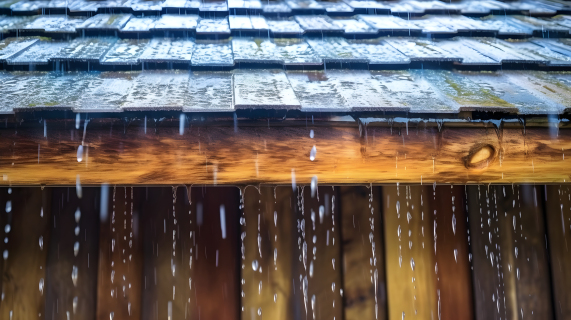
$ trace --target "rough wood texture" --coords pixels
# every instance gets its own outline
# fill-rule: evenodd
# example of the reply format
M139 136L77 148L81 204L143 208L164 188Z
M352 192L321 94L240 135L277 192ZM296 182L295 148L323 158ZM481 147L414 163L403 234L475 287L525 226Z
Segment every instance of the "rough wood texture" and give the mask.
M569 186L563 185L557 186L545 186L545 198L546 216L551 264L552 285L554 298L554 309L557 320L567 320L571 319L571 293L570 289L571 285L571 193Z
M381 210L381 189L377 187L341 187L339 200L342 226L343 260L343 288L344 314L346 320L372 320L377 319L382 320L387 318L387 312L384 247Z
M134 196L133 188L119 187L110 187L108 191L108 203L106 204L102 201L101 206L108 209L107 215L101 213L99 251L97 299L97 320L129 319L140 320L141 316L142 268L143 257L142 246L142 231L140 227L140 215L137 206L141 201L139 195ZM102 188L102 198L106 196L106 191Z
M58 122L47 121L46 139L43 126L0 130L0 149L5 151L0 156L1 184L24 184L73 185L79 173L84 184L221 184L266 183L291 184L293 168L298 183L310 183L312 175L318 175L321 183L453 182L462 183L566 182L570 180L571 158L563 155L571 149L571 130L562 129L557 132L546 128L526 128L525 132L520 128L504 128L499 135L491 124L488 128L441 128L420 126L416 128L362 127L333 127L330 122L323 126L298 127L292 126L257 127L239 126L235 132L233 126L190 126L180 136L178 127L144 128L142 122L114 123L93 120L86 128L83 152L79 151L82 161L78 163L78 147L82 144L83 132L75 129L71 131ZM481 165L472 166L467 156L483 145L494 149L494 154ZM310 152L314 145L317 151L314 162L310 160ZM314 130L314 139L310 138L309 130Z
M546 238L543 219L543 208L540 199L541 190L529 185L517 186L467 186L473 270L475 310L476 319L542 319L551 319L553 315L546 245Z
M341 294L342 284L342 274L340 218L338 200L338 190L331 187L316 187L313 198L310 186L297 187L297 205L296 209L297 229L297 244L293 260L296 270L293 280L294 290L294 319L314 319L319 320L334 319L342 319L343 311L343 306Z
M52 217L50 242L44 244L48 250L46 289L46 313L49 319L69 320L77 319L94 320L96 313L97 284L99 241L99 207L100 203L99 188L81 188L81 200L77 197L76 188L53 188L52 193ZM72 276L76 267L77 277Z
M143 306L142 319L150 320L161 319L238 319L238 309L239 301L237 267L238 247L235 242L238 237L237 228L238 188L216 188L212 189L192 188L189 201L187 188L178 188L141 188L137 190L143 201L141 207L144 223L144 242L145 252ZM224 205L226 221L226 239L223 239L220 218L220 205ZM206 194L213 194L207 198Z
M461 186L439 186L435 188L429 187L425 189L426 199L430 208L427 212L433 230L427 230L437 244L431 246L435 248L435 266L437 266L436 285L439 313L438 319L445 320L453 320L460 319L469 320L473 318L472 276L470 268L467 223L467 213L465 209L465 189Z
M258 188L251 186L244 189L244 208L241 222L242 242L242 277L244 281L242 285L242 319L265 319L286 320L293 319L293 304L294 300L293 289L291 280L299 275L294 267L298 258L294 252L297 245L297 238L294 231L296 226L295 219L295 197L291 187L262 187Z
M428 195L424 187L416 186L398 186L396 187L383 187L383 214L385 225L384 233L385 237L387 288L389 319L438 319L438 299L436 285L435 263L432 228L429 215L427 200Z
M2 284L2 295L3 299L0 303L0 319L22 320L35 319L51 319L51 315L45 315L45 296L46 262L48 251L47 247L50 237L50 225L51 219L50 215L51 193L49 189L42 190L38 188L12 188L12 193L7 195L7 191L4 187L0 192L1 203L11 201L10 206L2 207L2 214L7 216L6 222L9 227L2 226L2 231L3 238L8 238L8 242L4 248L3 255L7 258L2 260L3 265ZM43 237L44 247L40 247L39 237Z

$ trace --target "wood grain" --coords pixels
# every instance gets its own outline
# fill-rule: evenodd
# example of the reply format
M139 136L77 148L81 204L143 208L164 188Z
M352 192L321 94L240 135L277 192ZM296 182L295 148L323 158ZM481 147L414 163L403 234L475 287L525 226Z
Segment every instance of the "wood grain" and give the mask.
M36 188L12 188L12 193L8 195L5 187L0 191L1 203L11 202L11 211L3 208L1 213L7 215L7 224L11 227L2 226L2 235L9 240L4 249L8 259L3 259L2 290L3 299L0 304L0 318L16 320L41 319L51 319L51 315L45 315L46 275L46 263L50 236L51 210L51 190ZM39 237L43 237L44 247L40 247ZM39 289L43 281L43 291Z
M145 131L141 122L104 121L95 119L87 127L84 140L82 130L66 129L64 124L55 120L47 122L47 137L43 137L43 126L32 126L19 129L0 129L0 149L5 150L0 156L0 183L7 185L73 185L79 173L84 184L208 184L251 184L264 183L291 184L293 169L298 183L310 183L312 175L318 175L320 183L336 184L351 183L430 183L434 181L454 183L511 183L526 182L563 183L570 180L571 157L563 157L571 148L571 130L563 128L556 133L548 128L527 127L525 131L520 128L506 127L498 135L492 126L485 127L456 128L444 126L441 131L434 127L409 127L407 131L399 128L379 127L334 126L330 123L310 126L252 126L242 125L235 131L233 126L199 125L188 126L180 136L178 126L159 126ZM483 165L469 166L466 158L475 147L487 146L495 152ZM82 162L78 162L77 152L83 140ZM310 152L314 145L317 151L315 161L310 161ZM309 137L309 130L314 130L314 139Z
M190 201L185 187L178 188L137 188L137 192L146 194L141 197L141 212L143 216L145 257L144 268L144 282L142 318L147 320L164 319L237 319L239 301L237 267L238 246L233 242L238 238L237 229L238 188L218 188L206 190L202 188L191 188L190 193ZM220 205L227 210L227 230L226 239L221 238ZM206 194L215 194L206 202Z
M75 188L60 188L52 188L52 217L50 242L44 244L48 251L46 287L46 313L49 319L71 320L76 319L95 320L96 310L99 241L99 207L100 203L99 188L82 188L82 196L79 200ZM74 267L77 267L77 279L75 285L72 276ZM79 246L76 255L74 247L76 242Z
M544 195L549 245L549 250L551 265L552 284L555 316L556 320L567 320L571 319L571 292L569 289L571 286L571 191L568 185L554 185L552 186L546 186Z
M244 281L242 285L242 319L267 319L284 320L293 319L293 306L294 298L291 280L298 276L297 270L293 267L298 259L294 252L297 246L297 238L294 233L296 227L294 209L295 199L292 187L262 187L258 188L252 186L244 188L244 200L243 219L241 225L241 230L243 237L243 254L241 274Z
M107 216L102 215L100 221L99 261L98 266L97 305L96 315L98 320L130 319L137 320L141 319L141 294L143 286L142 267L143 258L142 243L142 231L140 225L140 212L137 206L141 201L140 195L130 187L109 187L108 202L100 205L108 207ZM106 191L102 187L102 193Z
M529 319L551 319L553 316L545 230L542 204L540 198L541 190L529 185L515 186L467 186L470 228L474 286L474 295L476 319L519 319L523 317Z
M381 208L381 188L377 187L340 187L340 208L342 227L343 259L343 287L344 315L346 320L370 320L377 319L382 320L387 318L387 312L385 268L384 241L383 237Z
M385 237L388 309L388 319L438 319L438 300L436 284L435 262L433 242L432 226L429 216L426 188L418 186L394 186L392 187L383 187L383 214L385 225L384 233Z

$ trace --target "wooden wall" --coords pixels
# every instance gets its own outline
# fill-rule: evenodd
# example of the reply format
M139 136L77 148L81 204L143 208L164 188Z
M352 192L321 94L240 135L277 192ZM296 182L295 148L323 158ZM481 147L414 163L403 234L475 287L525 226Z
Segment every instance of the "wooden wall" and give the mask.
M0 249L8 255L0 264L2 296L0 303L0 318L5 319L138 319L221 319L225 320L292 319L439 319L568 319L569 254L565 244L569 235L569 191L567 186L538 187L529 185L479 186L434 185L350 186L339 187L298 185L271 187L84 187L80 198L76 188L0 188L2 236Z

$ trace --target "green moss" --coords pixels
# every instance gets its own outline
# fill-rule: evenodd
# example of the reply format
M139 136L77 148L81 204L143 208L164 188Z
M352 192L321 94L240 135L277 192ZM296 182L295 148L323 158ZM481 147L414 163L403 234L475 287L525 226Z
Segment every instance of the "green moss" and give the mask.
M503 107L513 107L513 105L493 94L489 89L479 88L475 91L469 90L464 86L462 86L457 83L450 77L446 76L445 79L446 84L456 92L452 95L448 94L453 100L462 105L496 106Z

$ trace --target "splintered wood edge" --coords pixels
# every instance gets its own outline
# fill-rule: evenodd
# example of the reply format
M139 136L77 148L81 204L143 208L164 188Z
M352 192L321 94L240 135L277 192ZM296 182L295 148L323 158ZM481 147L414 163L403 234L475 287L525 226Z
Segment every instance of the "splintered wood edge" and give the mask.
M571 159L565 157L571 148L571 129L560 129L557 135L548 128L529 127L524 131L519 128L502 128L502 135L489 128L411 128L407 131L386 127L363 127L317 126L299 127L277 126L273 127L193 126L185 127L181 135L177 127L150 128L145 132L143 126L88 126L83 140L83 127L77 130L72 126L48 121L46 137L43 126L0 130L0 185L77 185L119 184L124 185L221 185L272 184L291 185L294 180L296 184L309 184L315 175L319 184L450 183L464 184L479 183L563 183L570 181ZM317 152L313 162L309 157L314 145ZM310 137L309 130L314 130L314 138Z

